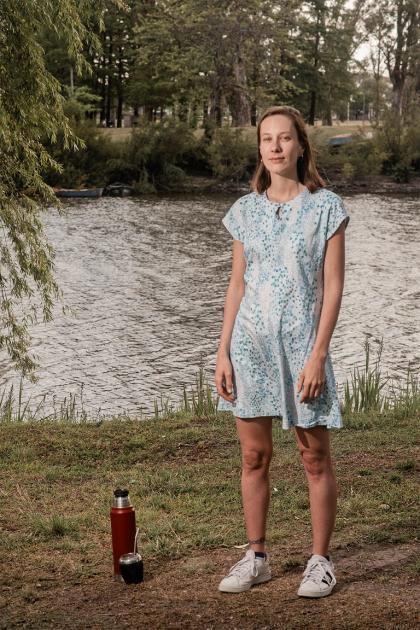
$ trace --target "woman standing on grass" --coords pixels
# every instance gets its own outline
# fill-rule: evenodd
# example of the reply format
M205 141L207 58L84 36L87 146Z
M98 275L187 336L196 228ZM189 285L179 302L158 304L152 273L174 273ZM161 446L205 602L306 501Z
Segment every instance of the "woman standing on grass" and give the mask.
M312 555L308 560L298 592L299 596L318 597L329 595L336 583L333 563L327 551L335 522L337 495L337 486L330 453L329 429L343 426L329 351L329 344L339 315L344 281L345 251L345 229L350 219L340 197L327 189L317 170L303 119L298 110L287 106L273 106L263 113L257 126L258 162L251 184L253 191L239 198L221 220L233 237L232 272L225 303L223 327L217 357L215 381L219 398L218 410L233 411L242 452L241 488L249 549L219 585L219 591L240 592L271 578L268 555L265 551L265 534L270 492L269 483L269 467L272 454L272 418L282 418L282 429L293 428L308 482L313 536Z

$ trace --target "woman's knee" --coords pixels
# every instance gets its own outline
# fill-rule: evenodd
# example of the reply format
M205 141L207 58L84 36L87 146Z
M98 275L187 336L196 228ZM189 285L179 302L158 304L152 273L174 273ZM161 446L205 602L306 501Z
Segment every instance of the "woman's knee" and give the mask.
M312 476L319 476L331 470L331 459L328 450L320 448L302 448L300 451L300 455L306 472Z
M242 450L242 467L245 472L251 472L255 471L268 472L269 467L272 456L272 447L249 447Z

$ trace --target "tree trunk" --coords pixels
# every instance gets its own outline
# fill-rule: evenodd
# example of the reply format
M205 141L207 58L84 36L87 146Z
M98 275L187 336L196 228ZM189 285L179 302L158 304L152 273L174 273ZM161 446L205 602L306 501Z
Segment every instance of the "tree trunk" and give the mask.
M106 117L107 125L109 125L111 118L112 96L112 57L113 49L112 36L110 35L109 53L108 60L108 66L106 100Z
M117 127L120 128L122 127L122 122L123 102L123 98L121 94L118 95L117 108Z
M100 121L101 127L105 121L106 123L106 90L107 90L105 78L105 73L104 71L102 75L101 94L101 102ZM103 62L100 69L104 69L104 61L106 60L102 59Z
M183 122L187 122L188 118L188 113L189 105L187 99L183 97L179 99L178 104L179 105L178 110L178 119Z
M191 116L190 114L189 124L191 128L195 129L197 128L198 110L198 101L194 100L191 107Z
M323 115L322 124L324 126L332 126L333 122L332 119L332 115L331 108L332 107L328 106L325 111Z
M221 104L222 100L222 91L220 85L216 79L216 83L213 87L213 90L211 95L210 114L210 118L215 121L218 127L222 127L222 108Z
M313 80L315 84L310 92L310 101L309 106L308 125L314 125L315 121L317 104L318 82L319 49L320 47L320 26L322 22L321 16L321 12L319 9L317 12L316 31L314 51L313 72Z
M207 100L204 100L202 103L203 115L203 127L209 115L208 108L208 104Z
M152 121L153 119L153 107L150 105L146 105L148 104L144 105L144 115L147 121Z
M123 55L123 51L121 46L118 46L118 86L117 117L117 127L122 128L123 107L124 95L124 84Z
M251 125L256 127L257 125L257 106L255 101L254 100L251 104Z
M390 78L392 85L392 109L401 116L402 108L403 96L408 68L412 57L415 53L418 38L419 22L419 10L416 3L408 3L403 0L398 0L397 5L397 16L395 48L392 55L391 49L387 51L387 64ZM391 56L393 56L394 62L391 68Z
M235 83L234 85L233 96L231 100L232 106L232 126L236 127L249 126L251 121L251 114L250 105L247 92L247 82L246 71L241 48L241 41L238 39L235 48L233 67Z

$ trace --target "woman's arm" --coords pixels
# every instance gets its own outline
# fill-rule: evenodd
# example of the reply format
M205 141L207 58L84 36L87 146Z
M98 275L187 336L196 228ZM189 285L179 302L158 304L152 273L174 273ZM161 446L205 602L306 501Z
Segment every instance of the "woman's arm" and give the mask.
M246 261L244 255L244 245L240 240L233 239L232 268L231 276L226 295L224 309L224 317L218 352L218 356L223 355L229 355L231 337L236 316L245 290L244 275L246 267Z
M341 303L344 284L345 260L345 227L343 222L334 235L326 243L326 250L324 260L324 286L323 301L316 339L312 351L311 356L316 356L325 359L327 355L330 342L338 319Z
M323 271L324 283L323 302L315 342L310 355L298 379L297 388L298 393L303 388L300 398L300 402L306 402L319 396L323 391L325 384L325 362L328 352L330 341L333 334L340 310L344 283L345 255L345 226L344 221L331 238L327 240Z
M235 395L233 392L233 368L230 359L230 343L234 324L245 289L244 276L246 265L244 254L244 247L241 241L234 239L233 244L232 272L225 300L223 328L222 329L216 363L215 378L215 382L218 394L230 402L234 400Z

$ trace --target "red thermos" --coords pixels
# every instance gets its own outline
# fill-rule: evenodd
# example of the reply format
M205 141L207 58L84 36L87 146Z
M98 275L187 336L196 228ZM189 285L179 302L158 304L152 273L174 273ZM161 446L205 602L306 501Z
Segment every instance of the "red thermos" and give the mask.
M131 503L128 490L116 489L114 492L114 496L110 513L111 522L114 574L115 578L122 580L120 573L119 562L120 556L134 551L136 531L135 510Z

